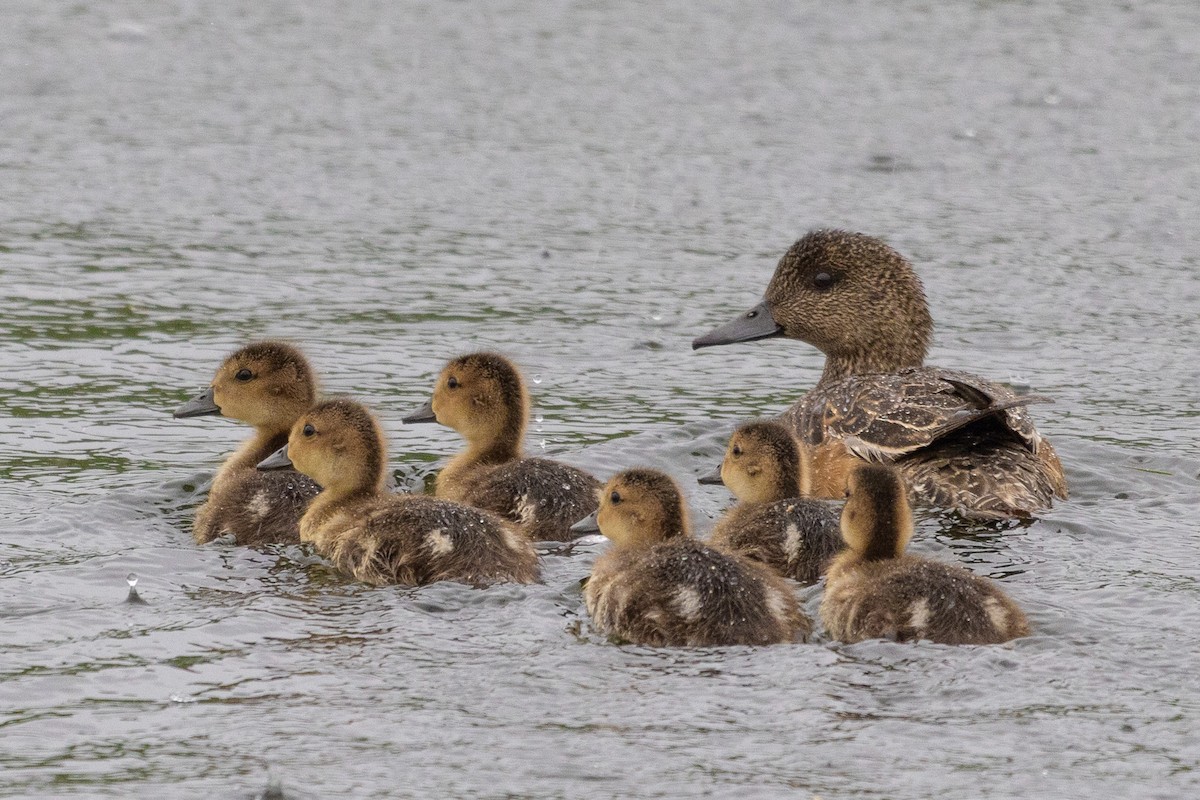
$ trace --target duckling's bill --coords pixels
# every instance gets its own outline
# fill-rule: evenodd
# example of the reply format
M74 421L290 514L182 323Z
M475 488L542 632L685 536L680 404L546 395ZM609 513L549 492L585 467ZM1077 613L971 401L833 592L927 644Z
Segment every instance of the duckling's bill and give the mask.
M702 485L723 485L723 481L721 473L722 466L718 464L714 471L698 477L697 482Z
M571 526L570 530L574 533L581 535L600 533L597 517L598 517L598 511L596 511Z
M436 416L434 412L431 398L420 407L401 419L404 424L437 422Z
M221 410L214 400L214 389L210 386L198 396L178 407L173 413L173 418L186 418L210 415L219 415Z
M257 464L257 470L272 470L290 468L294 466L288 455L288 447L285 445Z
M734 320L704 335L693 340L692 346L694 350L704 347L752 341L783 335L783 328L773 318L768 304L765 300Z

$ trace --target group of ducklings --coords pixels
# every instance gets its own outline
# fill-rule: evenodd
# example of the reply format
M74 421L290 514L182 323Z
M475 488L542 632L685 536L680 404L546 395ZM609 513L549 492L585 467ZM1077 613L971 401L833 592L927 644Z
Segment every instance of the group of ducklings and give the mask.
M386 440L372 413L346 397L318 401L314 372L298 348L275 340L252 343L225 358L206 391L174 412L177 417L219 415L249 423L256 433L224 462L195 518L194 535L199 543L230 535L240 544L308 541L339 570L369 584L536 582L541 577L534 541L566 541L597 530L613 543L596 561L584 591L584 603L597 628L620 639L655 646L755 645L804 640L813 626L800 607L793 585L825 581L819 616L829 637L847 642L880 637L950 643L996 643L1029 634L1026 616L996 585L962 568L905 554L913 529L911 502L946 507L972 518L1027 517L1068 495L1060 461L1034 427L1025 406L1037 400L971 374L923 366L932 326L921 285L907 260L877 238L824 229L802 237L781 259L762 304L692 343L695 348L781 336L809 341L828 356L820 382L777 420L747 423L734 431L719 470L699 482L725 484L741 501L719 520L707 544L693 538L680 488L668 475L651 469L627 469L602 484L580 469L521 452L531 401L518 368L502 355L483 351L452 359L439 374L429 402L403 419L407 423L436 421L460 432L467 446L438 473L433 496L386 491ZM846 498L840 513L828 499Z

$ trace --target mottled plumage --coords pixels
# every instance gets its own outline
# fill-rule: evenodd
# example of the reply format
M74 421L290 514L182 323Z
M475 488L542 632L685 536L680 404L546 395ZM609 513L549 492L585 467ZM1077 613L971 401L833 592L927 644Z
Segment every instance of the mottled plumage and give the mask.
M261 473L255 465L286 443L290 426L314 401L317 384L307 360L295 346L275 341L259 341L243 347L225 359L212 380L210 388L174 412L176 417L219 415L254 425L256 434L227 459L215 475L205 503L197 511L192 533L198 543L205 543L229 534L241 545L299 542L299 521L309 502L320 490L313 480L293 471Z
M584 592L585 605L598 629L623 640L653 646L759 645L794 641L811 633L811 623L799 608L792 586L760 564L707 546L691 538L679 490L668 476L649 470L630 470L612 478L602 491L602 501L595 520L600 531L613 542L613 547L597 559Z
M1019 397L1008 388L969 373L922 366L933 327L922 287L907 259L876 238L835 230L822 230L805 235L783 256L769 285L764 302L744 317L695 341L696 347L782 335L808 341L828 356L820 382L781 417L812 451L815 495L840 497L848 471L863 460L889 462L901 471L916 502L955 509L967 516L989 518L1026 517L1050 506L1054 497L1067 498L1066 480L1054 449L1038 435L1025 406L1043 398Z
M455 358L443 369L436 382L431 402L405 418L405 422L436 421L458 430L467 441L468 449L453 458L438 474L435 491L437 497L461 502L497 513L517 526L532 541L564 541L571 538L570 525L595 510L599 482L579 469L550 459L522 457L522 444L529 415L529 396L519 370L508 359L495 353L481 352Z
M503 581L530 583L539 579L537 557L531 543L496 515L457 503L421 496L384 494L383 489L386 458L383 436L373 416L362 405L343 398L318 404L295 423L286 447L261 466L271 468L290 463L324 487L300 522L301 541L310 542L340 570L366 583L420 585L442 580L456 580L478 586Z
M830 637L849 643L871 638L924 639L947 644L994 644L1030 634L1024 612L994 584L962 568L903 554L913 528L904 485L895 469L882 465L860 465L850 475L847 503L842 513L842 532L849 549L835 559L828 571L820 615Z

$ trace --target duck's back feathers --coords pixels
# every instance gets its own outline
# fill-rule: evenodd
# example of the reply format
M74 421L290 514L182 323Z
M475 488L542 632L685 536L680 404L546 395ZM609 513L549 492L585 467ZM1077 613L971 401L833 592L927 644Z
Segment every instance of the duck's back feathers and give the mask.
M768 503L742 503L732 509L720 520L709 541L712 546L734 553L767 566L778 574L802 583L815 583L843 546L837 509L829 503L806 498L792 498Z
M225 535L233 535L238 545L256 546L273 543L296 543L300 541L299 522L309 503L320 492L320 487L310 478L295 471L265 472L245 468L228 475L211 489L206 502L197 512L193 532L196 542L203 544Z
M901 641L923 639L946 644L994 644L1030 634L1028 621L1018 606L992 583L960 567L910 556L874 561L863 560L851 552L837 559L830 568L820 612L823 623L831 637L849 643L871 638L889 638Z
M532 541L566 541L575 537L570 530L571 525L596 510L599 482L590 475L566 464L546 459L528 458L493 466L480 465L472 472L471 479L463 483L462 502L494 512L515 525Z
M646 548L615 548L598 559L584 593L587 608L600 630L629 641L654 646L762 645L796 640L811 633L811 622L802 614L789 584L760 565L719 551L687 537L677 537Z

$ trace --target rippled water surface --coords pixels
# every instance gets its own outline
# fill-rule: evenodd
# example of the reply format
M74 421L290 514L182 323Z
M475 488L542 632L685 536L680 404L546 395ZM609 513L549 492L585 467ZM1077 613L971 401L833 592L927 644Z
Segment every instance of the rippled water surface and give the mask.
M1200 561L1197 538L1200 311L1200 11L1191 3L726 4L492 3L11 2L0 5L0 471L0 795L27 797L1120 797L1194 797L1200 788ZM254 336L287 336L309 350L328 390L360 395L383 416L399 482L416 487L459 442L444 428L401 426L445 358L473 347L501 348L522 362L537 398L529 446L605 475L633 463L667 468L687 486L698 526L706 530L728 497L692 479L715 464L735 420L780 410L818 377L822 357L804 344L779 340L691 353L690 339L757 301L780 253L804 231L824 225L879 234L915 260L939 325L930 362L973 370L1057 398L1035 415L1066 463L1074 496L1029 526L971 528L932 514L921 518L914 549L997 577L1031 616L1036 635L1002 647L826 643L756 649L660 650L611 644L589 628L578 587L600 546L546 556L544 586L370 589L339 577L301 547L194 546L189 522L208 476L246 430L216 419L173 421L168 411L205 383L222 355ZM146 604L125 603L129 572Z

